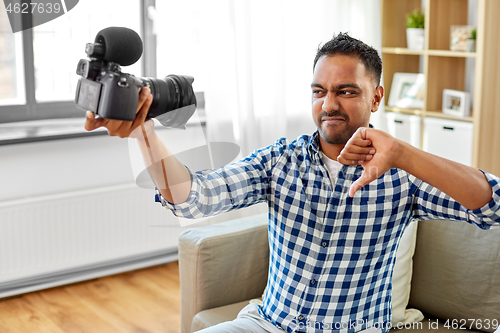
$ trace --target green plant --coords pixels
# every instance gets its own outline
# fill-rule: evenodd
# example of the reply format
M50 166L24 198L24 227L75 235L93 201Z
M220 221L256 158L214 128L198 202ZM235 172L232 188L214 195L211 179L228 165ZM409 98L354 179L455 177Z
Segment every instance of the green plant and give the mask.
M468 39L472 40L476 40L476 36L477 32L476 29L472 29L470 35Z
M412 12L406 14L406 27L409 28L424 28L425 16L420 10L416 9Z

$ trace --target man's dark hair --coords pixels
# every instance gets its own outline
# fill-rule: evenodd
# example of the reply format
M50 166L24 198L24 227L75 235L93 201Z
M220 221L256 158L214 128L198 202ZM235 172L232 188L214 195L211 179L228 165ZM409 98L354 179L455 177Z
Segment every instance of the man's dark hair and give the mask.
M380 81L382 72L382 61L377 51L372 47L367 45L361 41L351 37L346 33L340 33L318 48L314 62L313 67L313 71L319 58L323 56L344 55L358 57L363 63L368 71L372 73L377 85L380 85Z

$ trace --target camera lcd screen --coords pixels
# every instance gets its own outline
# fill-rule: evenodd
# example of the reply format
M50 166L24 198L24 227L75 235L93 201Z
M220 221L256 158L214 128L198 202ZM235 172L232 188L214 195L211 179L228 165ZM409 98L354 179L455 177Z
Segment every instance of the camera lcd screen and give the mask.
M97 82L92 81L85 79L80 79L78 86L78 92L76 104L83 109L88 110L95 112L97 111L99 99L101 91L101 84Z

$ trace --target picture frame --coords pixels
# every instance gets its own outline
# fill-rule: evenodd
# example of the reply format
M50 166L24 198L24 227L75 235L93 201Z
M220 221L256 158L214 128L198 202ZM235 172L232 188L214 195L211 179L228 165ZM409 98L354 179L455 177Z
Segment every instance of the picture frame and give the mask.
M420 73L398 73L394 73L390 94L388 102L388 106L392 107L407 108L422 109L424 105L424 97L425 75Z
M470 38L472 30L476 28L475 26L467 25L453 25L450 29L450 51L467 51L467 40Z
M462 118L468 117L470 116L471 100L470 93L468 92L449 89L444 89L443 92L442 110L443 114L449 115Z

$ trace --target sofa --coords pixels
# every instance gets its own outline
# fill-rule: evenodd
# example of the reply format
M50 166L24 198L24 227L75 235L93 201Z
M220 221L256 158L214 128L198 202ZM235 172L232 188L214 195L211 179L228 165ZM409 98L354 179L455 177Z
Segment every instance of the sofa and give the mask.
M408 282L408 308L418 309L426 318L395 327L392 331L438 332L461 331L494 332L500 323L500 229L482 230L466 223L447 221L419 221L414 248L411 278ZM187 230L179 236L179 266L181 294L181 333L193 332L235 318L240 310L251 301L261 297L267 281L269 254L267 231L267 213Z

